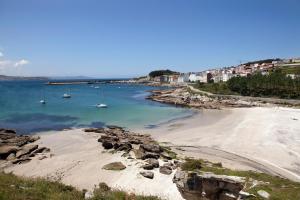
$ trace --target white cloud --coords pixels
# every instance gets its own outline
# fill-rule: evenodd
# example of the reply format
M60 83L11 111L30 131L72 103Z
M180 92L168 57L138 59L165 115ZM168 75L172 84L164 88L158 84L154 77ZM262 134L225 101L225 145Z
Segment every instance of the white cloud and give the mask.
M23 59L22 59L18 61L13 65L16 67L22 66L30 63L28 62L30 61Z
M4 56L2 52L0 52L0 57L3 57Z

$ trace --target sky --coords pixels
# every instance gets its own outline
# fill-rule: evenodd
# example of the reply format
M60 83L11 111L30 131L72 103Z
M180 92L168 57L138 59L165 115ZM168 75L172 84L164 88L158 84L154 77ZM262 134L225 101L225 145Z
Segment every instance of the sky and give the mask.
M26 76L87 76L103 78L133 77L146 74L155 69L169 69L182 72L197 71L213 68L236 65L240 63L258 59L300 57L300 0L294 0L79 0L0 0L0 74Z

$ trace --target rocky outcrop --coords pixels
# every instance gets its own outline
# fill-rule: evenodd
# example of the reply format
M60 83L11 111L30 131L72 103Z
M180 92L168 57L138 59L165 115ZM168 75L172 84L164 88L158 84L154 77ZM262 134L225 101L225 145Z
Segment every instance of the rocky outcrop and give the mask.
M143 135L124 130L123 128L115 126L109 126L105 128L89 128L84 131L89 132L99 133L100 137L98 140L102 145L104 149L109 150L119 151L126 152L122 155L130 159L136 159L141 160L141 164L139 167L147 171L152 170L155 168L159 168L159 163L158 159L169 160L173 160L164 149L155 141L148 135ZM172 171L179 165L172 164L173 167L169 166L162 166L161 173L168 175L172 173Z
M212 95L211 96L207 95L193 94L188 91L188 88L183 87L179 88L164 90L153 90L151 95L147 97L147 99L159 102L161 103L172 104L177 106L190 107L202 109L220 109L226 107L248 107L257 106L258 102L243 101L239 99L230 96Z
M149 171L144 171L140 172L141 175L147 178L152 179L154 178L154 173Z
M102 167L102 169L109 170L115 170L119 171L117 170L122 170L126 168L126 166L121 162L114 162L107 164Z
M236 200L240 198L240 193L244 186L245 181L242 177L237 177L221 175L217 175L210 173L206 173L200 174L193 172L187 172L179 170L175 174L173 180L181 194L184 199L191 200Z
M17 134L14 130L6 129L0 129L0 160L4 160L9 162L13 164L18 164L30 161L32 156L33 157L39 153L43 153L51 151L49 150L51 149L44 147L38 148L38 145L34 144L33 143L40 138L37 136L21 135L17 135Z

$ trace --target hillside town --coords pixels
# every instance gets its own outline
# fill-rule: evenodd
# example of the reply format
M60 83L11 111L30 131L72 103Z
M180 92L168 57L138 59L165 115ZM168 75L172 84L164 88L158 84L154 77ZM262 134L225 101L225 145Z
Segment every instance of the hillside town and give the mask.
M177 85L183 85L189 82L215 83L228 81L230 78L238 76L245 77L250 75L254 73L260 72L261 74L266 75L270 72L275 70L279 68L300 68L300 58L292 58L290 59L269 59L251 62L246 63L235 66L219 68L204 70L206 71L195 72L179 73L175 72L167 74L158 75L152 76L148 75L147 77L140 78L139 81L153 81L159 83L167 83ZM287 73L287 76L289 76L293 79L300 76L299 73Z

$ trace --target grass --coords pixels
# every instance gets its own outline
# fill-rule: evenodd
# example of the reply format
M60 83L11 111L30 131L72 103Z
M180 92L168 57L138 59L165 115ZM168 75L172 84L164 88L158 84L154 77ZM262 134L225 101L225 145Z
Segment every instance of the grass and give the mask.
M61 183L39 178L35 179L19 177L12 174L6 174L0 171L0 200L58 200L84 200L84 192L80 191L75 188L71 186L65 185ZM131 194L125 192L120 190L113 190L103 183L101 183L94 191L94 197L90 200L159 200L159 198L154 196L147 196Z
M205 162L201 159L197 160L193 159L187 159L182 165L182 169L188 171L196 171L201 173L206 172L211 172L215 174L222 175L238 176L246 178L246 184L244 190L245 191L256 195L257 197L251 199L262 199L257 194L257 190L263 190L267 191L271 195L269 200L293 200L300 199L300 183L294 182L287 179L281 178L276 176L272 176L264 173L260 173L252 171L245 171L233 170L225 168L224 169L220 163L213 163ZM260 182L265 184L259 184L255 187L251 187L253 180L262 181Z
M24 200L22 199L31 200L36 200L41 199L50 200L58 200L62 199L67 200L77 200L84 199L84 195L83 192L77 190L73 187L62 184L58 182L54 182L48 181L44 179L31 179L18 177L14 175L10 174L0 173L0 200Z
M161 146L160 144L160 146L163 150L165 152L173 159L177 159L177 155L173 150L172 152L171 147L165 146Z
M221 82L219 83L199 83L193 84L193 87L200 90L208 92L215 94L230 95L235 95L236 93L230 90L227 85L226 82Z

